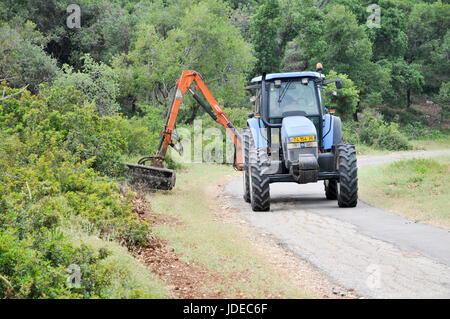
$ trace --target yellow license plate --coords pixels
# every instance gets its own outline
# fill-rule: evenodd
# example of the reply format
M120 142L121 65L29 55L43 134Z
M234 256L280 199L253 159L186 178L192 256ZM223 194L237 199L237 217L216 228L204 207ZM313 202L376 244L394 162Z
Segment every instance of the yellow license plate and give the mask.
M292 138L292 142L306 142L315 141L315 136L297 136L299 137L294 137Z

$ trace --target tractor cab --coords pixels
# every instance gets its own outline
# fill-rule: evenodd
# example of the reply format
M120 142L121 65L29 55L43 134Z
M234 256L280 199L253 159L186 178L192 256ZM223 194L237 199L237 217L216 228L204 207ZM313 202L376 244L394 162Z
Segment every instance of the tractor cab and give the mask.
M255 105L255 117L259 117L264 126L270 129L282 127L283 118L294 116L302 116L307 118L314 125L317 134L316 141L321 152L325 152L331 149L333 133L329 132L334 118L327 110L323 96L324 88L327 83L336 82L339 89L342 83L340 79L326 80L324 75L318 72L290 72L286 73L279 73L267 74L265 77L265 95L263 98L261 89L262 76L253 78L251 82L255 83L247 88L256 88L256 95L254 99ZM266 105L263 105L263 100Z

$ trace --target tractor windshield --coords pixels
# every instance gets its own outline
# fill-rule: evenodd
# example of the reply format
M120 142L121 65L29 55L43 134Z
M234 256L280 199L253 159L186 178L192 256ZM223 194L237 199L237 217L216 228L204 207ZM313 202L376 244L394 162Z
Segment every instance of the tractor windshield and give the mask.
M316 91L313 81L308 81L306 85L302 83L301 79L290 79L285 81L281 81L281 85L278 85L274 82L270 82L269 91L269 118L282 118L283 112L296 111L304 111L306 116L315 116L319 115L319 110L315 93Z

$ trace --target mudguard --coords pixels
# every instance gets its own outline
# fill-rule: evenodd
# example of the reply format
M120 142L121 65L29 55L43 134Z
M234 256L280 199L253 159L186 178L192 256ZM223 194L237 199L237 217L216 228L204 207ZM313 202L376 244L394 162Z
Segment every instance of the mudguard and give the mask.
M252 118L247 120L248 127L249 127L253 138L254 144L256 148L266 148L268 147L267 142L267 130L264 125L262 121L258 118Z
M324 121L323 122L323 148L326 150L330 150L334 144L335 145L342 143L342 132L341 121L339 117L333 116L329 114L325 114L323 117Z

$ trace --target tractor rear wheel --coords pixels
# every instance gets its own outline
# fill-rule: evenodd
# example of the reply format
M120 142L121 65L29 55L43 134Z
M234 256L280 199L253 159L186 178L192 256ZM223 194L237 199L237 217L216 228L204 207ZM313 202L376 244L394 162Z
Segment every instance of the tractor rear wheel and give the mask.
M270 181L269 177L266 173L269 168L269 160L267 154L265 150L252 148L249 153L249 178L251 206L253 211L270 211Z
M250 203L251 201L250 189L249 172L249 152L252 142L251 132L250 132L249 128L245 128L244 127L242 137L243 135L243 146L244 160L243 181L243 190L244 192L243 197L245 201L245 202Z
M337 152L336 167L339 172L340 176L339 180L337 184L337 195L338 203L339 207L354 207L357 205L358 193L357 163L356 154L354 145L346 143L337 145Z
M326 196L326 199L331 200L336 200L337 198L337 181L335 180L325 180L324 183L325 192Z

